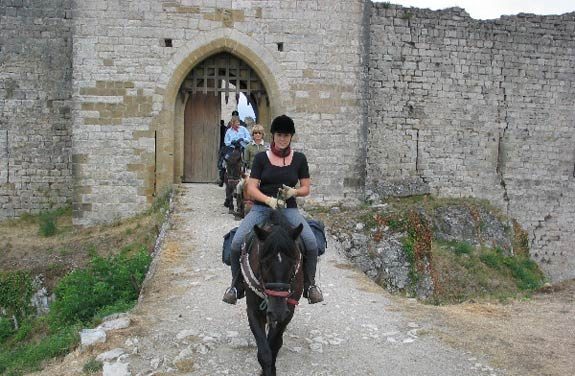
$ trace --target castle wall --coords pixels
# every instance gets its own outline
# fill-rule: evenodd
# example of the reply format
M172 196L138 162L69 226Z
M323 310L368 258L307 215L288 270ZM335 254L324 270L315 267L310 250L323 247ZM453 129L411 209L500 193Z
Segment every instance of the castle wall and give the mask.
M74 18L74 167L77 174L76 223L81 225L108 221L116 217L131 215L146 208L155 189L166 181L178 182L168 166L175 164L171 143L181 131L171 123L173 108L171 102L172 78L185 75L192 67L185 63L221 49L253 58L254 70L272 72L263 79L278 85L272 99L272 117L285 113L293 117L297 128L295 147L305 152L309 160L313 182L313 198L319 201L340 199L348 195L356 196L362 190L365 166L363 130L366 124L362 98L363 52L364 2L343 0L326 2L286 1L220 1L214 2L182 0L172 1L104 1L78 0ZM164 41L172 38L172 47L166 47ZM159 164L154 172L155 157ZM278 43L283 43L281 52Z
M460 8L439 11L396 7L380 3L372 5L369 73L369 127L367 177L366 189L381 196L414 194L431 192L444 196L487 198L518 220L529 232L532 254L554 280L575 277L575 137L575 13L558 16L521 15L490 21L473 20Z
M70 101L71 97L71 16L69 0L21 1L2 1L0 8L0 218L13 217L29 212L33 213L66 205L72 199L72 175L70 159L71 139Z
M310 163L313 185L311 200L326 201L361 198L364 188L369 198L428 193L487 199L515 218L528 230L533 256L554 280L575 277L575 114L575 13L558 16L519 15L488 21L472 20L461 8L434 11L361 1L195 0L154 1L150 0L7 0L0 7L0 219L74 203L75 223L82 226L111 221L145 211L158 191L180 179L183 156L183 98L178 88L193 66L216 52L229 51L250 64L267 86L272 117L286 112L295 119L297 131L294 147L305 152Z

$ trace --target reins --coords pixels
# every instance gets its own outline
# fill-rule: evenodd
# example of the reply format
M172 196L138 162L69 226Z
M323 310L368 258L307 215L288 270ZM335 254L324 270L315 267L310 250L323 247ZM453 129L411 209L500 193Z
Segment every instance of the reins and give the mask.
M262 310L267 307L267 301L268 297L277 297L287 299L287 303L294 306L299 305L299 300L292 298L295 291L294 287L297 275L302 268L303 256L301 251L298 247L296 266L294 268L288 283L272 282L264 283L261 276L261 265L260 242L255 239L256 249L260 263L260 274L259 279L255 274L251 266L249 259L248 244L244 243L241 254L241 270L247 285L255 294L264 301L259 305ZM285 207L285 200L280 199L281 191L278 195L278 210L282 211Z

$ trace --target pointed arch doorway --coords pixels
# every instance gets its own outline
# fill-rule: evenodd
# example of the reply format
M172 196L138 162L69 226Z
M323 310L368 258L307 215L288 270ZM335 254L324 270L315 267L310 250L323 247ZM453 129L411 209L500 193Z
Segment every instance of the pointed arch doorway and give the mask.
M254 110L256 117L256 122L263 124L269 124L270 111L269 100L263 83L255 71L245 62L231 53L223 52L208 57L193 68L184 81L180 89L185 98L184 119L183 171L182 182L215 182L217 178L217 162L220 138L219 129L219 122L222 118L221 109L222 98L227 102L232 95L237 100L241 92L245 95Z

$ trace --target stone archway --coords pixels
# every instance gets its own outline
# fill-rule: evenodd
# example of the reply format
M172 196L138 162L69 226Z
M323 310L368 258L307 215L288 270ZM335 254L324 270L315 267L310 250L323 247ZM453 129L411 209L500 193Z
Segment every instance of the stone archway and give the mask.
M257 72L265 87L270 101L268 119L287 110L290 106L290 100L288 95L289 87L282 70L269 51L256 41L235 30L219 30L208 33L195 39L180 49L164 67L164 71L159 78L154 101L155 117L153 123L156 145L155 149L154 184L154 191L158 192L174 183L180 183L183 170L183 112L186 96L180 89L185 79L193 68L208 57L217 53L226 52L233 54L242 60Z
M218 174L217 165L220 136L219 119L228 119L229 113L221 113L223 101L237 103L240 94L245 95L252 103L256 112L265 115L269 115L269 99L262 81L254 70L245 62L231 53L224 52L212 55L196 65L187 76L179 90L187 97L184 112L183 138L178 136L182 128L176 124L175 130L176 150L183 150L182 157L176 152L176 161L183 160L183 171L181 175L183 182L217 182ZM270 119L260 116L259 121L263 124L270 124ZM176 166L176 174L179 169L179 162ZM181 118L177 112L176 118Z

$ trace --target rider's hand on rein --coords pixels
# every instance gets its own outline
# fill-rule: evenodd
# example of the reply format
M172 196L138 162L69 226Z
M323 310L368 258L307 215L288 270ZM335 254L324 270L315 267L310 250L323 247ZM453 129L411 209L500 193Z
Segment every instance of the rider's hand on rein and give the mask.
M269 197L265 200L265 204L267 205L274 210L280 208L285 208L286 206L285 201L282 196L281 192L281 188L280 191L278 195L278 198L270 197Z
M281 187L280 192L285 201L286 200L297 195L297 190L284 184L282 188Z

